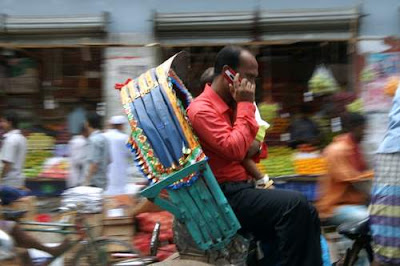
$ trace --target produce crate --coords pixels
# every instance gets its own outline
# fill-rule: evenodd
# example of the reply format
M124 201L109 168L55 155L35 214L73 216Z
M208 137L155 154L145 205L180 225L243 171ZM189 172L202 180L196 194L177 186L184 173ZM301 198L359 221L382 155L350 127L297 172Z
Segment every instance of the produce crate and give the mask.
M273 178L274 182L274 186L278 189L292 190L300 192L308 199L306 200L313 202L317 200L318 198L317 184L317 180L318 176L283 176L279 177Z
M33 195L39 197L52 197L61 195L61 194L66 188L66 180L62 179L26 179L25 182L25 186L29 189L31 190Z

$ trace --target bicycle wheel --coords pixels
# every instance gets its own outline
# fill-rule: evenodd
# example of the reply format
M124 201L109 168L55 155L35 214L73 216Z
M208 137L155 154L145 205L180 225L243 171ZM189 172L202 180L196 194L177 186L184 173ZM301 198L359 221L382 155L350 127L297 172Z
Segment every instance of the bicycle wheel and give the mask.
M78 250L76 254L72 260L72 265L87 266L109 266L113 264L121 261L126 260L126 257L117 257L113 255L118 254L135 254L140 255L140 253L133 248L131 244L124 241L112 239L102 239L96 241L92 243L88 243Z

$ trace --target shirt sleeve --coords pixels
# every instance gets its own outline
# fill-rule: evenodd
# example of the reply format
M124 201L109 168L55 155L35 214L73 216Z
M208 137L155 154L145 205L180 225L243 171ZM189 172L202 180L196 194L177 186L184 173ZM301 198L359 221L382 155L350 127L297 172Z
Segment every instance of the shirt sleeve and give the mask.
M10 163L14 163L16 162L17 148L17 143L11 139L9 139L4 141L1 151L1 161L4 161Z
M249 148L254 140L258 130L258 126L254 116L255 108L253 104L249 102L238 102L237 109L236 119L233 126L228 123L227 122L222 115L218 114L215 110L200 110L191 116L189 111L189 116L193 127L200 140L208 146L213 148L216 153L229 160L242 161L245 157Z
M344 149L338 149L340 148L329 151L326 155L326 158L328 166L328 171L330 174L330 176L340 182L347 182L351 183L358 182L364 180L373 178L373 172L361 172L354 168L350 160L351 151Z
M88 149L88 158L89 162L98 164L99 163L101 162L102 156L102 149L103 149L101 141L94 139L95 140L91 140Z

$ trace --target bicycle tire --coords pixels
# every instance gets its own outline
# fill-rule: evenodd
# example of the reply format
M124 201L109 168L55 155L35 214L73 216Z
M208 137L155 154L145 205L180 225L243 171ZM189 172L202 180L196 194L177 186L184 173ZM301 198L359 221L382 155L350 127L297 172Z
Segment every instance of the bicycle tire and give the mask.
M105 266L109 266L113 263L119 262L110 259L109 253L131 253L140 255L140 253L134 249L130 243L121 240L113 239L100 239L94 241L93 244L96 250L103 253L96 253L97 256L93 256L93 248L91 248L89 244L86 244L77 251L71 262L73 266ZM113 245L113 249L111 251L111 245ZM121 260L126 260L126 258L121 258Z

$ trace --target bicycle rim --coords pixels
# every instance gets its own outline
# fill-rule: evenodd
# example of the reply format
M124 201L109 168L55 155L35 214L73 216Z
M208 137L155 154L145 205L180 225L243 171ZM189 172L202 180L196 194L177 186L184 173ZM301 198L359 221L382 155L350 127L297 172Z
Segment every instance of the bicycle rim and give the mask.
M136 253L130 243L128 243L120 240L108 239L97 241L91 244L87 244L80 249L72 260L72 264L70 265L77 266L110 266L115 263L123 260L127 258L122 258L118 259L113 257L113 254L120 253L125 253L129 254Z

